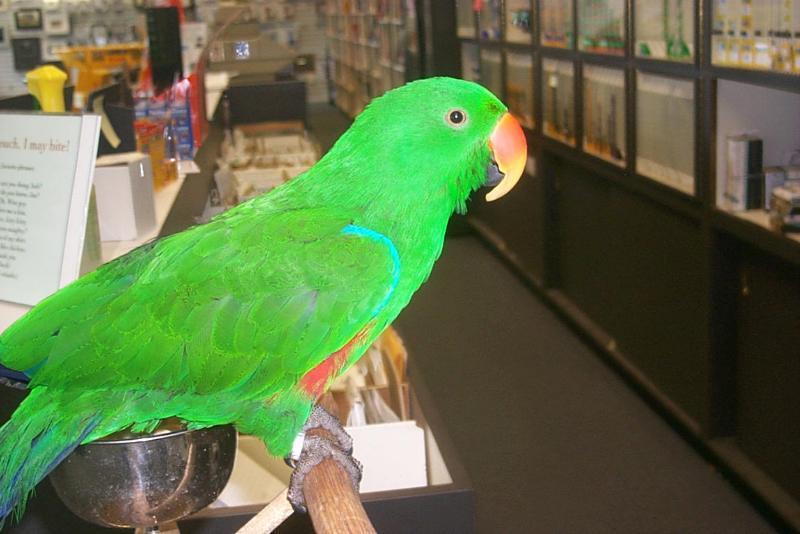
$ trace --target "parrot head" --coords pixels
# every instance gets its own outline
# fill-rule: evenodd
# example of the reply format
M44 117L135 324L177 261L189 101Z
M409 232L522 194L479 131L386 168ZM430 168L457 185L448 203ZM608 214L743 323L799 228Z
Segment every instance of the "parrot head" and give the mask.
M523 173L527 157L526 139L520 126L501 101L485 88L473 82L445 77L439 77L415 81L392 90L371 102L329 153L337 158L352 156L352 171L357 174L358 169L380 170L384 177L377 186L383 194L411 197L417 202L428 202L435 198L446 197L452 211L464 212L467 200L471 193L483 186L492 186L485 199L491 201L501 197L513 188Z

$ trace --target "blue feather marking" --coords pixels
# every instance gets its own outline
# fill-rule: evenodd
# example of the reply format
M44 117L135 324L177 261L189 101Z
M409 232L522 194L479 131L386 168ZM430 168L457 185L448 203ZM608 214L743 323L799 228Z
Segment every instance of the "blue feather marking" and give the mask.
M100 417L95 417L90 422L77 439L67 447L61 451L57 457L52 460L46 469L46 474L51 471L66 458L69 454L75 450L98 425L101 419Z
M365 237L386 246L389 250L393 262L392 273L392 284L384 299L376 308L373 312L372 317L374 317L383 309L399 283L400 278L401 264L399 254L394 244L389 238L382 234L371 229L356 225L350 224L341 229L343 234L350 234Z
M26 374L21 372L10 369L0 364L0 377L7 378L10 380L18 382L27 383L30 381L30 376Z

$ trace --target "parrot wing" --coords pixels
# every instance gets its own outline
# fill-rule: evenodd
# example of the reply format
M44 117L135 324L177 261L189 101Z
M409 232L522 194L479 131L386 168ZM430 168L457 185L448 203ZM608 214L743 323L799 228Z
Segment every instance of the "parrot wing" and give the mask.
M338 210L319 208L284 210L265 216L257 213L258 205L244 204L207 224L142 247L107 265L47 298L0 337L0 363L32 376L32 385L96 387L141 387L180 392L205 393L228 390L256 381L267 394L294 386L302 376L354 339L385 304L397 284L400 266L396 250L387 237L351 224L353 218Z

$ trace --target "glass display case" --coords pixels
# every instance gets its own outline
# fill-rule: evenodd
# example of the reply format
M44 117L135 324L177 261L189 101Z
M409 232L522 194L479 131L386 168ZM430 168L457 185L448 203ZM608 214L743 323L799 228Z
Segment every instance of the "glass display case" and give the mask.
M480 64L478 54L478 45L471 43L461 43L461 55L462 77L463 79L476 82L480 82Z
M417 19L413 3L409 4L404 0L369 0L341 2L336 0L326 0L325 5L326 23L326 34L331 55L330 76L335 86L334 100L337 106L352 117L361 111L371 99L406 82L407 56L411 62L408 74L409 79L417 78L420 64L418 44Z
M480 52L480 82L495 95L502 100L503 96L502 61L502 56L500 51L483 49Z
M695 4L694 0L666 0L659 2L637 0L635 7L635 53L641 57L679 61L691 61L694 56L694 14Z
M624 0L578 0L578 18L579 48L584 51L598 53L618 55L625 55L625 44L624 17L625 13Z
M506 14L505 25L505 39L507 42L520 43L530 43L532 34L532 25L533 21L532 17L531 0L506 0L505 5Z
M456 17L457 15L457 36L463 38L475 38L475 13L473 10L473 0L457 0L456 4L457 8Z
M419 27L419 20L417 14L415 2L406 2L406 6L404 30L405 30L405 79L409 81L417 79L423 76L422 69L423 64L419 44L420 40Z
M543 130L545 135L574 146L575 142L574 78L574 66L572 62L549 59L543 59L542 64L544 110L543 115Z
M624 74L622 70L586 65L583 70L583 147L586 152L623 167L625 161L625 109Z
M665 77L637 72L637 88L636 92L637 112L636 118L637 146L636 170L640 174L691 195L695 193L694 166L695 127L694 112L694 85L693 81Z
M800 94L771 88L720 79L717 86L716 125L716 206L762 227L784 233L788 237L800 241L800 209L800 146Z
M530 129L534 129L534 91L533 68L533 59L530 53L515 53L507 52L506 57L506 103L510 111L520 122L523 126Z
M479 16L479 30L481 39L498 40L501 38L501 10L502 6L501 0L483 0Z
M574 44L573 21L572 13L573 9L573 0L541 0L539 5L540 7L540 26L541 44L545 46L561 48L572 48Z
M408 51L413 54L419 54L419 37L418 26L419 22L416 9L416 6L414 2L407 2L406 7L405 18L404 16L405 23L404 25L406 37L406 47Z
M800 74L800 0L713 0L712 5L712 64L742 68L770 70L780 72Z

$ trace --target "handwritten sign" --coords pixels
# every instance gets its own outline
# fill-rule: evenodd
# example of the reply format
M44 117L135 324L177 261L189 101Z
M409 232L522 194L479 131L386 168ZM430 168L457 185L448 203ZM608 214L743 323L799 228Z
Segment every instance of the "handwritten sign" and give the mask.
M98 139L100 119L95 115L64 114L4 113L0 115L0 300L32 305L64 285L77 278L86 223L86 216Z

